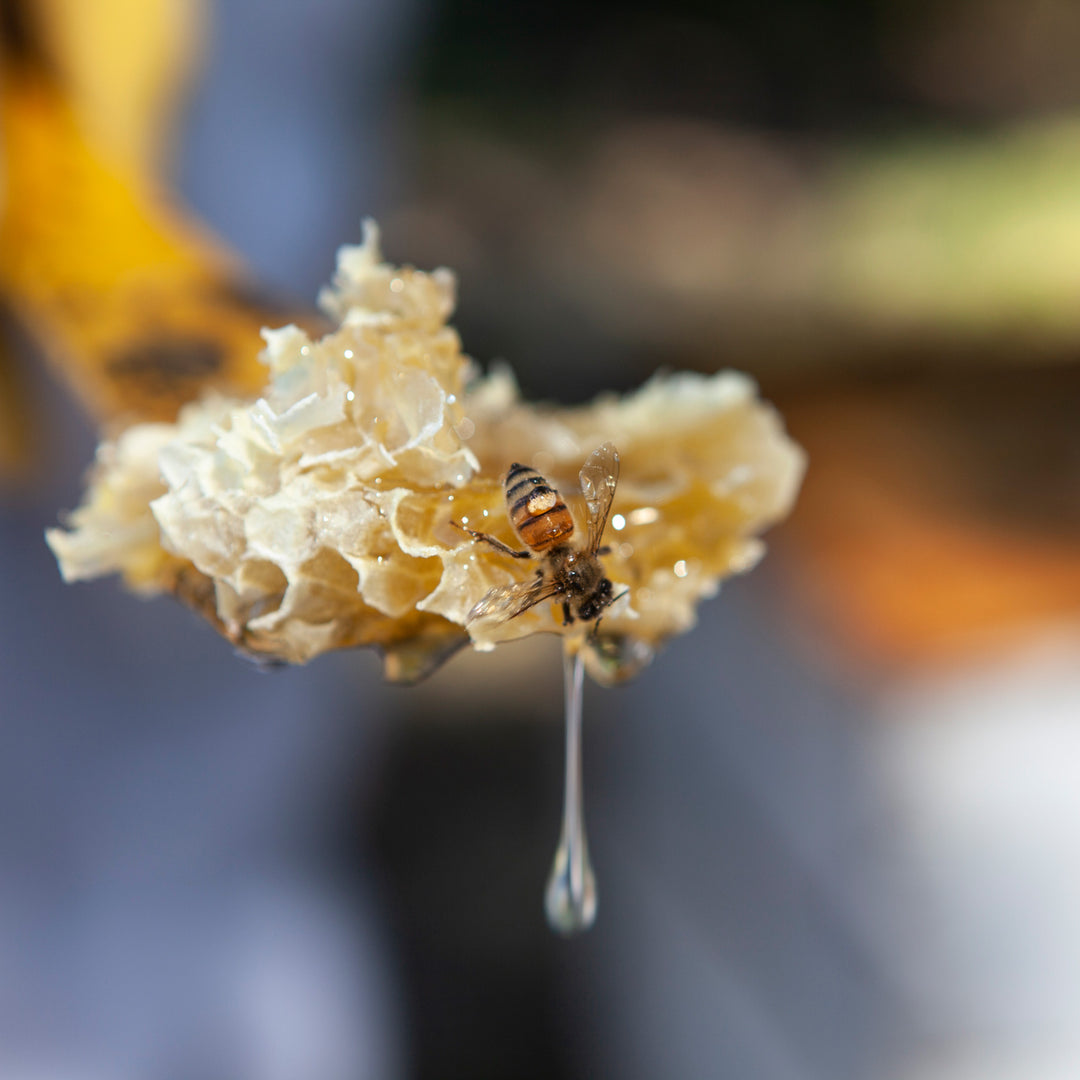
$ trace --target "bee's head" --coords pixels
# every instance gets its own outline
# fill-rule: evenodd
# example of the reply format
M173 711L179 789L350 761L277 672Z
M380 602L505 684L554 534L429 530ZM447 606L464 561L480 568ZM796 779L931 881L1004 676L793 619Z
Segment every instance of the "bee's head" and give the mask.
M592 592L582 600L578 606L577 616L580 620L588 622L598 618L601 613L612 601L612 593L613 589L611 581L607 578L603 577Z

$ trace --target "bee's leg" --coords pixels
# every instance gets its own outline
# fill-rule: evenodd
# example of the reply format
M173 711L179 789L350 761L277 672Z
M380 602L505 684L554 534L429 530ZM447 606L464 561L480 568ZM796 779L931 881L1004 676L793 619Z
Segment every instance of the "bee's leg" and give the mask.
M599 641L599 627L604 618L602 614L596 618L589 633L588 638L593 645L598 645ZM628 594L630 590L628 588L611 599L609 606Z
M572 624L574 620L570 612L570 607L568 601L562 601L563 619L563 625L566 626Z
M470 529L456 521L450 521L454 526L471 536L474 540L486 542L501 552L515 558L530 558L532 554L529 550L516 551L496 538L484 533Z
M612 550L612 545L603 545L597 549L596 554L597 555L602 557L611 554Z

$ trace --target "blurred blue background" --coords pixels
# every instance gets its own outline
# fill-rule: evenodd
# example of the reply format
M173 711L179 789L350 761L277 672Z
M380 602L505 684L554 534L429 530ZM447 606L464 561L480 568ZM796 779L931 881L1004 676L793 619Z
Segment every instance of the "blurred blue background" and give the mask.
M1068 295L1078 279L1068 242L1080 201L1053 204L1062 248L1033 270L1012 256L927 291L901 291L990 232L1022 246L1044 226L1015 169L1014 133L1053 127L1044 169L1070 178L1080 22L1070 4L829 2L462 5L410 2L210 3L205 53L176 144L176 183L185 200L273 287L310 301L366 214L381 221L388 259L459 270L464 348L481 361L507 357L530 395L572 401L637 384L658 366L744 367L780 402L812 455L806 500L762 567L701 609L701 623L628 688L586 691L586 810L601 899L596 929L567 942L546 930L540 898L558 833L562 750L559 657L551 641L458 660L415 691L385 687L372 654L328 656L305 669L259 672L176 604L135 600L110 582L64 587L41 533L77 501L97 433L29 364L35 397L47 402L48 476L0 502L0 1072L14 1078L305 1078L750 1077L783 1080L1057 1080L1080 1072L1080 769L1076 749L1077 540L1076 315L1037 312L1043 272ZM925 224L924 204L938 187L949 210L979 202L966 227ZM832 178L860 182L852 161L869 161L865 197L833 194ZM1001 330L1013 292L1033 280L1025 308ZM953 147L981 155L982 171L957 173Z

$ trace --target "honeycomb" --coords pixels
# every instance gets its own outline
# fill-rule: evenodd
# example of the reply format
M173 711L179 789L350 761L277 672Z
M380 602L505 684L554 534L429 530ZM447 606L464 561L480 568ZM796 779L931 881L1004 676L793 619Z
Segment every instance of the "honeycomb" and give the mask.
M523 402L510 371L501 367L482 377L448 322L455 304L455 278L447 269L428 273L383 263L375 226L367 224L363 244L341 248L334 280L319 299L337 327L317 341L295 326L263 331L268 379L263 395L254 401L208 396L183 408L175 423L137 424L101 445L82 505L46 537L68 582L115 573L141 594L172 593L199 611L232 643L255 658L301 664L332 648L379 647L389 679L415 682L465 644L481 650L538 632L572 635L595 679L611 683L636 672L665 640L692 627L698 603L716 593L723 577L752 568L765 550L758 535L789 512L801 481L805 458L746 375L660 374L626 397L604 396L586 406L569 409ZM556 605L544 603L504 623L467 618L490 589L535 575L537 565L474 542L452 523L458 521L520 548L507 516L501 478L515 460L536 467L562 492L583 535L586 523L576 475L589 452L608 440L617 446L622 468L605 537L604 565L620 597L595 628L563 627Z

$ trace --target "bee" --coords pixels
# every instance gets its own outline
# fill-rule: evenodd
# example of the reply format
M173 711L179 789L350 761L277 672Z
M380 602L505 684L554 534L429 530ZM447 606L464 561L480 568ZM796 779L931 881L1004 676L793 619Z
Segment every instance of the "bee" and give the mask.
M596 620L614 600L612 583L605 574L599 557L606 552L600 545L617 484L620 462L615 446L607 442L591 453L580 470L579 478L588 511L587 538L583 547L573 543L575 521L559 493L538 471L517 462L511 465L504 482L509 520L527 549L515 550L494 537L453 522L476 541L484 542L505 554L518 559L535 558L542 562L532 579L493 588L473 607L468 617L469 624L484 617L506 622L543 601L561 597L563 625Z

